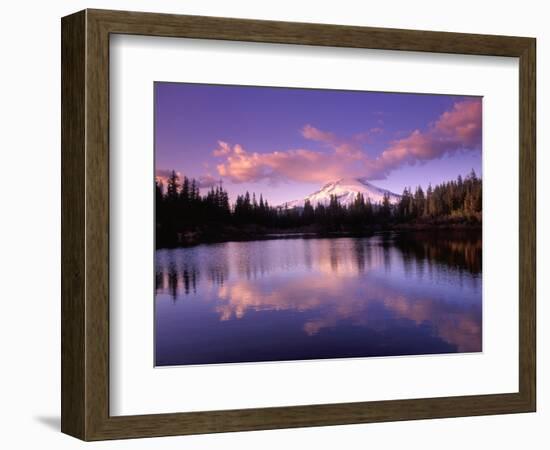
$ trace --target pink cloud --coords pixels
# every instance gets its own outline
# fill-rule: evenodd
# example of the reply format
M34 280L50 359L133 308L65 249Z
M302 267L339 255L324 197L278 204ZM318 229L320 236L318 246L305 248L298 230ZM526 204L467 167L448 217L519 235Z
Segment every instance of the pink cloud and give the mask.
M231 146L225 142L219 141L218 146L213 152L213 156L224 157L224 161L217 166L218 174L235 182L259 181L265 179L275 182L285 180L316 182L324 182L346 176L362 175L364 171L361 162L367 158L361 147L369 138L370 132L362 133L346 139L337 137L334 133L321 130L308 124L302 128L301 133L304 138L324 144L327 148L326 153L307 149L295 149L276 151L265 153L249 152L240 145Z
M310 140L322 142L328 144L333 144L337 142L337 139L334 133L328 132L323 131L311 125L307 124L302 128L301 132L303 137Z
M350 138L341 138L330 132L321 130L309 124L302 128L301 133L304 138L324 144L328 149L324 152L301 148L275 151L267 153L249 152L240 145L232 145L220 140L213 154L224 159L217 167L218 174L235 182L242 182L266 180L275 181L287 180L315 182L325 182L343 177L360 175L373 179L383 179L392 171L406 165L419 164L461 151L479 151L481 146L481 100L474 99L456 103L451 110L444 113L425 131L415 130L406 137L392 141L388 147L376 158L369 157L363 150L363 146L371 140L372 136L384 132L380 127L372 128L366 132L357 134Z
M210 188L215 186L219 184L220 180L216 178L209 174L197 177L196 180L198 188ZM164 169L156 169L155 174L155 180L160 183L166 188L168 179L169 179L172 173L172 170ZM179 177L180 186L183 181L184 175L180 172L176 170L176 175Z
M383 179L392 171L406 164L412 165L436 159L462 151L477 151L481 150L482 134L482 108L481 99L473 99L455 103L452 109L443 113L426 131L415 130L406 137L393 141L387 149L383 151L381 155L375 159L366 161L367 175L372 179Z
M216 186L220 184L220 179L219 179L208 174L209 175L204 175L199 177L196 181L199 188L202 188L209 189Z
M335 179L344 175L350 164L349 158L341 158L335 152L325 153L304 149L296 149L266 153L248 152L240 146L235 145L225 161L217 166L218 174L229 179L234 182L242 182L266 180L275 182L285 180L319 182L324 182L328 179Z
M348 156L354 159L361 159L365 156L362 147L365 142L370 142L372 134L377 134L380 129L374 128L367 132L359 133L348 139L337 137L334 133L321 130L308 124L301 129L302 135L307 139L323 143L334 150L338 154L342 156Z
M223 141L218 141L218 148L213 152L214 156L223 156L228 154L231 152L231 148L229 144Z
M155 180L165 186L167 185L167 182L172 173L172 170L164 169L156 169L155 174ZM181 173L176 171L176 175L181 179Z

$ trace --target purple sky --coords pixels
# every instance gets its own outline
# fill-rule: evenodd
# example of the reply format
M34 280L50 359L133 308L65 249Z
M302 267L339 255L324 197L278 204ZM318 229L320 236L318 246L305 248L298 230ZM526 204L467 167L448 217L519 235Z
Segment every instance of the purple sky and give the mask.
M364 176L380 187L399 193L407 186L435 184L468 174L472 168L481 176L481 98L457 96L231 86L157 82L155 86L155 173L161 178L172 169L183 175L200 179L203 194L213 182L222 181L233 202L237 194L247 191L261 193L273 205L305 197L327 182L343 177Z

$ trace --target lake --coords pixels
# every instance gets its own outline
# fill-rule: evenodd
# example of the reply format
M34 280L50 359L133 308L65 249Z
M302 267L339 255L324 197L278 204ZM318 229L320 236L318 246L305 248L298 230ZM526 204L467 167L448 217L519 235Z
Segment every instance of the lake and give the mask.
M476 352L482 351L482 256L481 233L440 233L381 233L366 237L292 238L206 244L188 248L162 249L156 251L155 308L155 362L156 366L244 362Z

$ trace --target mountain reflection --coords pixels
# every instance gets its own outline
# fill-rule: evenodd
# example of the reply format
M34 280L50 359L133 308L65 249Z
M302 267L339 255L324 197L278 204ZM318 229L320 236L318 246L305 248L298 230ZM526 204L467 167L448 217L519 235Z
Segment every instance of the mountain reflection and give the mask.
M290 359L303 357L286 340L309 347L318 341L311 357L367 356L382 353L387 346L389 354L406 354L481 351L481 237L461 235L431 236L427 235L387 234L368 238L296 239L225 243L169 250L157 250L156 258L157 329L173 326L172 342L157 342L157 353L166 350L166 361L180 364L200 362ZM175 351L173 340L180 342L183 348L194 340L208 342L209 351L217 354L213 361L206 360L194 349ZM242 341L246 337L264 349L262 355L247 354ZM162 298L169 298L178 307L179 315L164 309ZM367 335L364 353L358 345L359 333ZM231 357L227 354L232 345L237 356ZM276 346L276 358L266 349ZM317 347L338 348L330 353ZM231 324L231 334L225 336L229 331L226 324ZM346 352L346 345L356 350Z
M269 275L272 271L289 270L301 266L309 271L316 270L333 275L359 275L372 268L382 266L389 270L395 265L400 264L408 276L414 270L417 277L422 278L426 270L431 273L434 264L441 264L460 273L467 272L473 275L481 275L482 244L481 237L462 233L453 239L436 237L420 233L379 236L371 238L319 239L304 239L281 241L260 241L207 245L193 249L157 250L155 285L156 293L166 293L168 289L176 297L185 294L196 293L196 284L202 272L206 273L210 284L220 286L228 279L231 270L241 278L249 280ZM215 261L205 261L191 256L199 249L208 252L215 252L217 257ZM287 254L265 248L265 252L255 250L261 247L276 247L278 242L291 242L293 246L286 246ZM254 253L243 252L242 246L245 246Z

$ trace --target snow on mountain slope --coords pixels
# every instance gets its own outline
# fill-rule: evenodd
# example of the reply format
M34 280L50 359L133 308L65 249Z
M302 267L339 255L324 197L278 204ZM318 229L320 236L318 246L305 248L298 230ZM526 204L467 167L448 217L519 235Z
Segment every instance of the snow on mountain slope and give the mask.
M303 207L306 200L309 200L313 206L320 204L328 205L332 195L336 195L341 205L350 205L356 198L359 193L363 194L366 202L368 197L373 204L382 203L385 192L389 195L389 200L391 204L395 204L400 200L401 196L384 189L375 186L363 178L344 178L333 182L327 183L318 191L309 195L301 200L296 200L282 204L282 208L288 208Z

